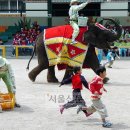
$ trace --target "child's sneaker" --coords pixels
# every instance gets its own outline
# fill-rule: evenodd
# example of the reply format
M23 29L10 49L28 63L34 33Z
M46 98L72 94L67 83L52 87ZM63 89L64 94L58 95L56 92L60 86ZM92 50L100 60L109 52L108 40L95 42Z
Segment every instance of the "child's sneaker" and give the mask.
M64 106L62 106L64 105L60 106L60 113L62 114L64 110Z
M85 113L86 117L90 117L88 116L92 115L92 113L88 114L90 113Z
M77 110L77 115L81 110L82 112L82 107L84 106L79 106L79 108ZM90 116L92 113L89 114L89 112L88 114L86 110L85 113L86 117Z
M102 125L103 127L110 128L112 125L112 123L108 122L104 122Z

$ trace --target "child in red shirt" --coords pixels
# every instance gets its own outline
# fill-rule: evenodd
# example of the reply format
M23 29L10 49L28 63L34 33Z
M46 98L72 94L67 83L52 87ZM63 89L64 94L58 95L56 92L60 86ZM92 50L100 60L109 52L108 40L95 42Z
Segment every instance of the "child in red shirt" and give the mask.
M60 110L61 114L63 113L64 109L67 109L72 107L76 107L78 105L86 106L85 103L85 102L81 95L81 90L83 89L82 84L88 89L88 84L84 77L84 76L81 75L81 68L79 67L75 67L74 70L74 75L70 76L72 77L66 79L62 81L60 86L68 83L72 82L72 87L73 91L72 95L73 93L73 100L67 103L62 106L61 106ZM87 112L86 110L84 111L83 109L83 111L87 117Z
M111 123L107 121L106 122L106 117L108 117L106 108L104 104L102 103L101 98L101 97L103 93L103 91L107 92L105 88L103 86L103 80L106 76L106 71L105 67L102 66L100 67L96 70L96 74L97 74L95 78L90 82L89 87L89 88L91 92L91 96L92 104L91 106L87 108L88 107L82 107L82 106L78 108L77 113L79 113L79 111L84 110L85 110L89 113L87 114L92 114L97 111L100 115L103 123L102 126L104 127L108 127L108 128L112 126L112 123Z

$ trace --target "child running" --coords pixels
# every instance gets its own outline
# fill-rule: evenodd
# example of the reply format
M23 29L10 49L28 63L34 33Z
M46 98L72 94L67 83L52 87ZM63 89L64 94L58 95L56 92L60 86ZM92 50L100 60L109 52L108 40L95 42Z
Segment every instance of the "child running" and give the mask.
M60 113L62 114L65 108L66 109L73 107L76 107L77 105L86 106L85 103L85 102L81 95L81 90L83 89L82 84L88 89L88 84L84 77L84 76L81 75L82 72L80 67L75 67L74 69L74 73L71 77L66 79L62 81L60 86L68 83L72 82L72 87L73 91L72 96L73 94L73 100L65 104L60 107ZM87 117L88 115L88 114L86 110L84 111L83 109L83 113L84 112Z
M97 74L95 78L90 82L89 87L90 90L92 94L91 96L92 104L91 106L87 108L88 107L84 107L80 106L77 110L77 114L82 110L86 110L88 114L92 114L97 111L100 115L103 123L102 125L103 127L107 127L108 128L112 126L112 123L111 123L107 121L106 122L106 117L108 117L107 111L105 106L102 102L101 97L103 93L103 91L107 92L107 91L103 86L103 80L106 76L106 68L102 66L100 67L96 70L96 74Z
M107 61L104 65L108 64L108 68L112 68L112 66L116 57L119 59L120 59L120 58L117 53L118 49L117 47L113 47L112 50L111 48L107 55Z

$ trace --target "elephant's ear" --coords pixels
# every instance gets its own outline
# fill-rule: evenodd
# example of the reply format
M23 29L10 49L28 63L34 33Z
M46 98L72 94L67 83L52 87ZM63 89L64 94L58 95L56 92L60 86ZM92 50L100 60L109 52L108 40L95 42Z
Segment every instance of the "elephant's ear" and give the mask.
M100 66L100 64L95 51L95 47L91 45L90 45L87 52L83 65L83 67L86 66L91 68L91 70L92 68L95 73L96 69Z

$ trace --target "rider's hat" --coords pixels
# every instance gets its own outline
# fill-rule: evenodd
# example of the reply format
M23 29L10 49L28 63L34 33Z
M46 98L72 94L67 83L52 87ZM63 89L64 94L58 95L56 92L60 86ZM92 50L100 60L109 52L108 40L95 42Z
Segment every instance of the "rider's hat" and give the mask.
M4 58L0 56L0 67L4 66L5 64L6 63Z
M77 0L71 0L70 5L70 6L74 3L79 1Z

